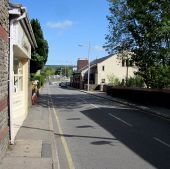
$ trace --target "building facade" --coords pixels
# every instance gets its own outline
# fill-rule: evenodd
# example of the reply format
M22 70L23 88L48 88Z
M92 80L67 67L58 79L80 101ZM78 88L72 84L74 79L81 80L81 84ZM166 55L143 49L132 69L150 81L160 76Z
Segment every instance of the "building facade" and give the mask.
M29 94L30 94L28 85L29 83L29 65L31 57L31 48L36 48L36 42L32 29L27 13L26 8L21 5L18 5L10 4L9 8L10 22L10 64L9 68L10 72L9 71L10 78L9 91L10 121L9 125L10 127L10 139L11 143L14 143L15 139L15 137L18 131L26 117L28 112L28 106L29 100L28 102Z
M29 85L29 65L31 57L31 48L36 48L37 46L33 31L27 14L26 8L20 5L9 4L9 0L0 0L0 159L3 157L9 144L10 143L14 143L15 137L18 131L27 115L28 111L28 100L30 93L28 85Z
M122 81L126 82L127 79L134 76L134 72L138 71L137 70L137 67L131 65L127 65L127 64L126 60L122 60L121 58L116 55L109 55L95 60L90 63L90 72L89 81L91 86L94 85L107 84L111 83L111 80L113 77L119 79L120 83ZM74 80L78 76L76 83L80 88L84 88L84 84L87 84L88 74L88 67L86 64L86 66L79 70L79 72L74 74ZM74 86L74 81L73 84Z
M138 71L136 67L131 65L127 65L127 62L125 60L121 60L117 55L110 55L108 56L107 56L101 60L97 61L96 67L96 71L94 71L95 83L96 84L104 83L109 84L110 82L110 78L114 77L119 79L120 83L123 79L125 82L128 78L133 77L134 77L134 72ZM93 65L92 66L93 68Z
M8 117L8 96L9 98L8 91L8 77L9 69L8 71L9 59L8 60L9 52L9 23L8 4L8 0L0 0L0 158L2 158L7 148L9 141L9 136Z

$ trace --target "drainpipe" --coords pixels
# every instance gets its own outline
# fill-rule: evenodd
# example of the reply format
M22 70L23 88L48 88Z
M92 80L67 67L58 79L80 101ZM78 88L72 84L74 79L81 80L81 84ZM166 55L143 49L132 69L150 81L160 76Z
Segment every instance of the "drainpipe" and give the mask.
M12 118L13 120L12 111L12 101L13 85L14 85L13 76L14 72L13 74L13 43L14 39L12 38L12 34L14 19L10 21L10 26L9 24L10 30L10 35L9 39L10 37L9 43L10 41L9 59L9 120L10 136L10 143L13 144L14 144L12 128Z

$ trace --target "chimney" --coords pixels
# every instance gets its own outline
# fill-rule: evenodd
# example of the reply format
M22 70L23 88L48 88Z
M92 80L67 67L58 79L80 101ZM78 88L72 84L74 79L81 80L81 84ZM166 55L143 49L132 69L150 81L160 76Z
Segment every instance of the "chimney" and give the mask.
M78 59L77 62L77 71L78 71L84 67L88 65L88 59Z

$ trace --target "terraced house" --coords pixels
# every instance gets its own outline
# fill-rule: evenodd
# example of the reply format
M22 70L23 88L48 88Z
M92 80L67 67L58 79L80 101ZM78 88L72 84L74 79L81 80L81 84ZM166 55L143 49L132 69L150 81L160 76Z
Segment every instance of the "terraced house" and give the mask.
M9 143L14 143L16 135L23 122L26 117L28 112L29 100L31 93L29 90L29 65L31 57L31 48L36 48L37 46L33 31L27 13L26 8L21 5L9 4L9 0L0 0L0 65L0 101L0 157L2 157L7 148Z

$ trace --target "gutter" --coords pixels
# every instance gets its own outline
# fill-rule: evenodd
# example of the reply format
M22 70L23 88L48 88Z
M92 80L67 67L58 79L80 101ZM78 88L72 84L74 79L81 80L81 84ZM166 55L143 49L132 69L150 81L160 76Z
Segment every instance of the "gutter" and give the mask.
M37 45L35 37L33 32L32 27L29 21L27 12L26 8L21 5L18 5L10 4L12 8L15 8L10 10L9 9L9 13L10 15L14 15L18 16L13 19L11 19L15 22L18 22L16 21L20 22L28 38L30 43L31 43L32 48L35 48L33 49L37 48Z

